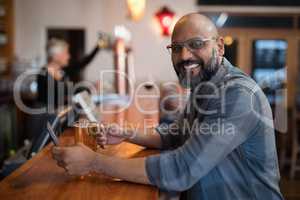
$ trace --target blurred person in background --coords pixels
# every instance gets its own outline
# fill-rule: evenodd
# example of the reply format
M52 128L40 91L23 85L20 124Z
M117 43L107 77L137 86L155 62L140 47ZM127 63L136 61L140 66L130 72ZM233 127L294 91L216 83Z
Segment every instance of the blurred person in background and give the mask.
M97 42L97 44L91 52L76 63L72 64L69 63L70 59L69 45L65 40L53 38L48 41L46 48L47 56L47 64L41 70L37 78L38 88L38 102L48 106L52 106L51 108L56 108L67 103L69 95L68 86L72 84L73 77L77 76L95 57L101 48L103 48L103 42L99 39ZM71 90L71 94L75 93ZM79 92L78 90L75 92Z

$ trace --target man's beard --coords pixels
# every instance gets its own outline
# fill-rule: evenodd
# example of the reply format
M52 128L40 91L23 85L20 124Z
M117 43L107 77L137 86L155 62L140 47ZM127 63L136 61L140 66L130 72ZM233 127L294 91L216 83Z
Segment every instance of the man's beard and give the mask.
M209 81L217 72L219 68L219 65L217 61L217 57L214 56L213 55L207 64L203 63L205 62L200 58L196 60L186 60L179 63L175 66L175 70L177 74L180 84L185 88L190 88L192 89L202 82ZM193 65L197 67L200 67L200 73L196 75L192 75L192 71L191 70L187 70L186 71L185 66L191 66Z

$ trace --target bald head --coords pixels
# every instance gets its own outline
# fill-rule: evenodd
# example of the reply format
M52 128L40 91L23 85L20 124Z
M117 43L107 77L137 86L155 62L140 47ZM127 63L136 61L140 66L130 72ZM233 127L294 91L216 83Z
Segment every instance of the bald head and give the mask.
M198 81L208 80L214 74L215 74L222 60L222 56L224 55L224 39L218 35L217 29L213 22L207 17L198 13L192 13L184 16L177 22L174 28L172 36L172 41L170 47L172 54L172 60L174 68L179 78L180 83L185 87L190 79L192 85L197 85Z
M179 19L174 28L174 30L172 36L172 41L177 42L184 41L190 38L197 37L201 37L205 38L216 37L218 36L218 32L216 27L212 21L207 17L201 14L197 13L192 13L186 15Z

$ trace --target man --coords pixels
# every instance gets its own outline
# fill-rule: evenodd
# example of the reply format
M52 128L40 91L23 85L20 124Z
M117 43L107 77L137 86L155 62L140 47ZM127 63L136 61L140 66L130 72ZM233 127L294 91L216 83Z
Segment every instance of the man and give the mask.
M170 150L161 154L143 158L125 159L110 157L95 153L83 145L72 147L59 147L53 149L53 155L59 165L63 167L71 174L81 175L93 171L102 173L125 180L145 184L151 184L168 191L181 191L181 199L224 199L228 200L237 199L283 199L278 184L280 178L278 168L274 131L270 107L263 93L253 80L231 65L224 57L224 43L223 38L219 36L215 26L208 18L197 13L193 13L182 17L176 24L172 36L172 44L168 47L171 51L173 64L181 85L191 88L191 96L182 118L177 120L171 128L161 126L157 128L158 133L137 134L133 137L125 137L134 133L129 131L125 133L120 129L107 129L105 134L96 140L101 144L117 144L124 140L152 148L166 149Z

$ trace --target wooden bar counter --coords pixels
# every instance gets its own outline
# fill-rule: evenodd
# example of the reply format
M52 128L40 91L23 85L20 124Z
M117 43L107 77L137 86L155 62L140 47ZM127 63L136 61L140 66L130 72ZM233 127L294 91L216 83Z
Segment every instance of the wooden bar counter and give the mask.
M83 180L78 177L69 176L63 169L57 166L51 155L51 149L52 145L48 145L48 146L12 174L0 182L0 199L4 200L9 199L19 200L20 199L61 199L92 199L115 200L119 199L126 200L135 200L147 199L152 200L158 199L158 191L155 187L121 181L100 175L85 176ZM156 151L146 150L139 146L127 143L121 143L123 144L107 147L102 153L109 155L128 157L142 156L153 153ZM59 141L64 145L72 144L74 141L72 134L73 130L68 130L65 134Z
M52 159L51 151L52 143L51 143L35 156L10 175L0 182L0 199L5 200L36 199L40 200L53 199L70 199L74 200L78 199L82 199L121 200L153 200L158 199L158 190L156 187L128 182L114 179L100 174L94 174L86 176L82 179L68 175L63 169L57 166L56 161ZM99 150L99 153L127 158L143 156L156 153L158 151L145 149L143 147L124 142L118 145L107 146L104 150ZM74 130L71 128L65 131L60 137L60 145L74 145ZM133 119L143 119L143 117L133 110L127 110L126 113L122 116L128 120Z

